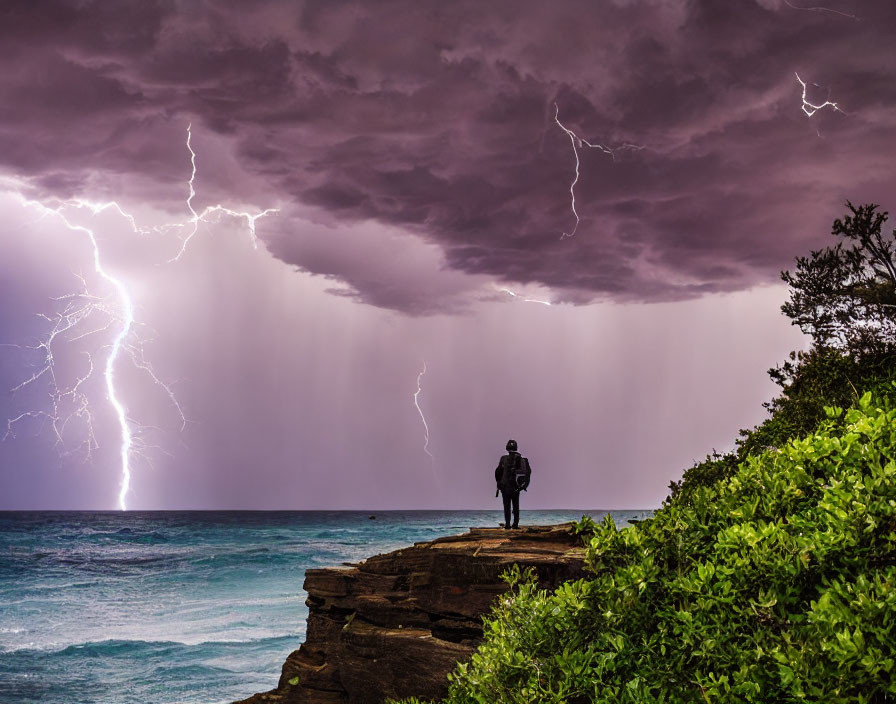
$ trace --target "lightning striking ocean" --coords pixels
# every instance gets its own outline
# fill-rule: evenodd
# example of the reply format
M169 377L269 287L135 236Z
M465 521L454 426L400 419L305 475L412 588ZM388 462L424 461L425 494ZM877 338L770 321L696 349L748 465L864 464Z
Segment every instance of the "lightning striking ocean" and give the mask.
M6 704L36 702L52 704L200 703L231 702L275 686L285 657L303 641L307 611L302 585L306 568L338 565L420 541L462 532L473 526L497 525L503 516L496 511L444 511L378 512L372 521L369 512L0 512L0 702ZM582 511L522 511L521 523L548 524L580 519ZM617 525L648 515L645 511L613 511ZM598 520L607 512L585 511Z

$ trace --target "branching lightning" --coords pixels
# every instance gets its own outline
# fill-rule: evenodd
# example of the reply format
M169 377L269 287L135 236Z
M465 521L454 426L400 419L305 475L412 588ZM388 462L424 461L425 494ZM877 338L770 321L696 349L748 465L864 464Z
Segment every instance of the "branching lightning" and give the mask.
M434 457L428 448L430 439L429 434L429 430L427 422L423 412L419 404L419 396L422 390L422 378L425 374L427 370L425 359L423 361L423 368L417 377L417 389L413 396L415 406L421 418L424 428L424 451L430 458L432 463L434 464Z
M134 324L133 303L124 282L107 271L103 266L99 244L94 231L87 227L70 221L64 212L68 207L88 208L95 214L109 208L115 208L136 228L136 222L115 203L93 204L78 200L64 202L55 209L38 202L22 199L25 205L39 208L44 216L54 216L60 219L66 228L86 235L91 245L94 271L115 290L119 303L114 311L101 299L90 294L84 278L80 277L84 290L80 293L69 294L55 299L66 302L65 308L54 317L42 316L55 323L46 340L34 347L44 351L44 366L12 391L17 391L47 374L51 381L52 412L32 411L8 421L7 436L11 434L16 423L26 417L45 417L51 421L58 445L62 440L64 428L73 415L84 419L88 427L87 452L98 447L94 432L92 415L86 395L79 388L89 379L94 369L92 359L88 354L89 370L69 389L62 392L57 382L53 344L57 337L71 330L75 330L96 311L112 314L117 320L119 327L106 360L103 373L108 399L114 410L119 425L121 441L120 455L122 480L119 495L119 507L126 510L126 498L130 485L131 470L130 462L134 439L125 408L118 396L115 385L115 366ZM79 333L67 341L78 340L109 328L113 324L111 320L106 325ZM60 411L61 402L69 396L75 404L74 412L64 417Z
M55 436L57 448L61 445L66 423L72 417L77 416L85 421L88 431L88 436L86 442L88 455L95 445L92 418L86 396L80 390L81 385L89 379L93 372L93 360L89 353L84 353L87 359L87 372L65 391L60 391L56 378L53 345L55 338L74 327L91 312L95 304L93 300L84 304L83 299L93 299L86 291L86 282L84 294L71 294L53 299L58 301L67 300L65 310L53 318L44 314L38 315L54 324L46 339L35 345L25 346L5 343L4 346L42 350L44 355L44 366L9 391L15 393L45 376L51 378L51 388L52 412L36 410L24 412L17 416L7 420L7 428L3 440L15 435L15 426L26 418L42 418L50 422ZM66 398L70 398L75 410L63 419L60 407ZM93 333L108 328L108 324L101 328L80 334L71 341L81 339Z
M798 73L795 72L795 76L802 89L802 94L801 96L802 104L801 108L805 115L810 118L819 111L825 108L829 108L844 115L848 114L842 110L838 104L827 99L824 103L818 104L814 104L808 100L807 93L807 83L802 80ZM816 86L819 84L812 84ZM828 98L830 97L828 93Z
M191 167L191 175L188 183L189 189L189 195L187 201L187 206L192 216L188 222L175 224L171 227L189 227L190 231L183 240L180 249L176 255L167 261L170 263L176 261L183 255L191 239L196 235L201 221L206 221L209 216L218 213L233 217L245 219L251 238L253 247L257 249L257 238L255 226L256 220L272 213L280 212L278 208L268 208L255 215L245 212L235 211L220 204L206 207L201 214L197 213L192 205L192 201L196 194L194 184L197 172L196 159L196 154L191 145L192 132L190 123L187 128L186 146L190 153Z
M575 219L575 224L570 233L562 232L560 239L574 236L580 223L580 218L576 208L575 188L580 178L580 166L579 149L585 147L599 150L608 155L616 162L617 152L624 150L637 151L644 150L643 146L625 143L613 148L599 143L595 144L581 138L559 121L559 106L554 102L555 112L554 121L564 132L569 137L575 158L575 173L569 189L571 202L571 209Z
M508 288L504 287L497 288L498 291L505 293L515 298L520 298L523 302L536 303L541 304L547 306L552 306L552 303L549 301L527 298L521 295L516 293Z
M829 108L836 112L846 115L847 113L835 102L829 101L830 91L828 91L828 98L824 103L816 104L810 102L807 96L807 83L802 80L798 73L795 72L795 76L802 89L801 101L802 101L801 109L808 118L812 118L817 112L825 108ZM822 136L818 128L816 126L816 134L820 137ZM818 86L818 84L813 83L814 86Z
M94 216L112 208L127 221L133 233L146 234L149 230L139 227L135 219L116 202L95 203L81 199L57 201L55 207L18 195L24 206L40 209L40 218L53 217L60 219L68 230L85 234L92 248L94 272L114 290L117 304L110 304L107 299L91 295L84 276L78 276L83 290L52 299L62 304L62 310L52 315L38 314L53 325L46 338L34 345L3 345L41 351L43 359L41 368L10 391L14 393L43 378L49 379L51 410L29 410L7 420L7 428L3 440L15 435L16 426L27 418L40 419L51 424L57 447L62 446L66 426L74 417L81 418L87 429L87 437L81 446L86 446L86 458L99 446L95 433L93 415L87 393L82 388L94 372L94 358L86 351L86 371L69 388L62 388L57 377L54 345L57 341L71 343L116 328L116 333L102 369L107 398L115 413L120 431L121 484L118 498L120 510L125 510L131 479L131 462L134 454L146 448L139 435L140 428L131 420L116 388L115 370L122 353L126 353L135 367L143 372L164 391L181 419L181 431L186 427L186 417L172 389L159 378L145 356L144 342L135 332L134 305L125 282L110 273L103 265L99 242L93 230L68 218L67 214L70 209L86 209ZM186 144L191 156L191 172L187 205L192 217L187 222L151 229L156 231L171 227L191 228L177 255L168 261L175 261L183 254L190 240L197 233L200 222L217 213L245 220L254 245L257 249L256 220L279 210L271 208L254 215L229 209L221 205L209 206L198 214L191 204L195 195L196 155L191 145L191 125L188 125ZM87 327L94 314L104 315L108 320L99 326Z
M846 114L837 103L827 100L823 103L817 105L810 102L807 97L807 83L802 80L799 75L795 72L796 79L800 84L802 88L802 110L808 117L812 117L817 112L825 107L829 107L838 112ZM813 85L819 85L813 83Z

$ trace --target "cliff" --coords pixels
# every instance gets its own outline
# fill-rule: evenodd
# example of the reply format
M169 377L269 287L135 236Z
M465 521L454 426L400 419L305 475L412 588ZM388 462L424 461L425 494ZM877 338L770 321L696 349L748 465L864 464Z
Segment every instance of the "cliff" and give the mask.
M534 526L515 531L479 528L462 535L443 538L373 557L353 566L307 570L304 586L309 610L306 641L286 659L277 689L256 695L236 704L378 704L388 697L438 698L447 692L447 675L457 663L469 657L482 637L482 616L488 613L494 599L508 588L500 576L513 563L536 569L541 587L551 588L582 575L583 549L570 524L555 526Z

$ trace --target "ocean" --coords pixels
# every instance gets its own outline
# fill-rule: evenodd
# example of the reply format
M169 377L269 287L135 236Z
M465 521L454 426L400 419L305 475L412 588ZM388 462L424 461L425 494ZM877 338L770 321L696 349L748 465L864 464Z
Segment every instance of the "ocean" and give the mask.
M417 542L463 532L474 526L496 526L504 517L499 511L396 511L375 513L332 511L308 512L0 512L0 703L95 704L225 704L275 687L284 660L304 639L307 610L302 585L306 569L350 562ZM580 519L584 513L600 520L606 511L522 511L522 524L551 524ZM617 524L649 515L650 511L613 511Z

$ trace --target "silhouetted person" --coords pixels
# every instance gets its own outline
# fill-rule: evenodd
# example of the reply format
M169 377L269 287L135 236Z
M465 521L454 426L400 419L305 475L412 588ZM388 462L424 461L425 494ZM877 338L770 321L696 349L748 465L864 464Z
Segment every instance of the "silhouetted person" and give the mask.
M507 442L506 449L508 454L501 457L495 472L495 478L497 487L496 494L501 493L503 502L505 520L503 525L504 529L519 527L519 498L520 492L528 487L531 471L528 460L520 455L516 441L512 439ZM513 513L513 521L511 525L511 505Z

